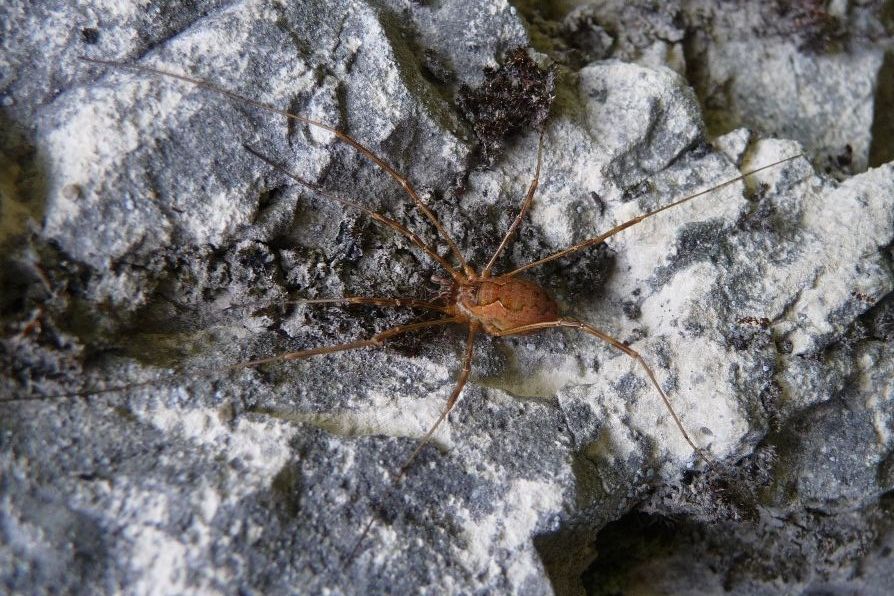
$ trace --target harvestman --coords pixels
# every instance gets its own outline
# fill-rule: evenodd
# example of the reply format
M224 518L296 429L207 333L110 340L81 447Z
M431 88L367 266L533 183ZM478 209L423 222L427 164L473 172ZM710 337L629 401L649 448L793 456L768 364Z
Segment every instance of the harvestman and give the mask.
M395 180L434 227L448 246L451 259L445 257L402 224L355 202L328 193L287 170L284 166L246 145L246 150L275 169L328 200L362 212L378 223L392 229L408 239L449 274L451 281L448 289L435 302L414 299L354 296L331 299L301 301L313 304L362 304L389 307L405 307L439 313L442 317L393 327L380 332L367 339L286 353L230 365L230 370L283 362L366 347L380 347L387 340L399 335L427 328L453 324L466 325L468 329L461 370L443 410L395 475L391 484L397 485L422 449L454 408L470 374L475 340L478 332L500 337L526 334L542 330L561 327L577 329L603 340L637 361L660 396L682 435L697 455L708 463L711 459L690 437L648 363L637 351L586 322L559 316L557 303L537 283L519 276L523 272L598 244L620 232L666 210L739 181L753 174L800 157L795 155L755 169L622 223L601 234L503 274L493 275L493 269L499 257L509 244L531 206L539 181L544 139L541 133L534 176L529 185L520 210L491 258L479 273L463 256L459 248L432 210L424 203L409 180L361 142L332 126L240 95L206 81L150 67L81 57L86 62L180 80L225 96L233 100L330 132L341 141L349 145ZM157 383L156 381L66 395L90 395ZM373 523L371 518L355 547L354 553Z

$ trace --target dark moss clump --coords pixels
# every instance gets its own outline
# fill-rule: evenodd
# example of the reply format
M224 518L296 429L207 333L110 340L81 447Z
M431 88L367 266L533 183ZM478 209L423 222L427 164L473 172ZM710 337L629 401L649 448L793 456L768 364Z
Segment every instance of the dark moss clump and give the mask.
M818 0L807 0L800 3L779 2L778 7L782 22L788 22L792 33L800 39L800 49L807 52L816 54L836 52L840 50L848 35L846 23L825 9L825 3Z
M512 133L532 127L540 128L547 117L555 95L555 69L541 69L530 57L524 48L517 48L507 52L503 65L497 69L485 68L485 82L475 90L463 84L459 91L458 104L473 124L475 133L479 141L482 154L486 161L491 162L504 150L506 140Z

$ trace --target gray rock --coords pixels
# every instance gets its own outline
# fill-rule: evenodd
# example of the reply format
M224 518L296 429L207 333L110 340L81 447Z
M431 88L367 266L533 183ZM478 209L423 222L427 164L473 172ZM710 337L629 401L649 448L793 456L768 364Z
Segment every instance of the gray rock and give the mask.
M735 71L735 93L751 96L750 74L716 25L693 53L684 47L693 7L577 9L555 23L499 2L346 2L203 4L201 10L167 5L151 13L10 3L0 11L12 34L2 38L3 172L4 323L2 400L89 391L87 398L49 398L0 404L0 580L8 591L191 592L572 592L653 587L754 592L815 588L881 590L890 576L892 460L891 243L894 238L894 165L869 168L872 98L880 51L855 47L818 61L831 66L801 97L853 104L847 119L812 111L786 129L753 114L790 115L776 94L764 93L751 110L727 104L730 122L796 140L705 126L704 81ZM477 85L506 49L530 42L560 65L558 97L544 133L543 171L533 209L499 268L505 272L685 196L803 151L804 155L649 218L595 248L530 271L567 312L628 343L650 362L687 430L719 463L704 470L636 361L589 336L556 330L517 338L478 338L473 374L459 405L396 489L393 475L442 410L458 368L464 330L435 330L366 350L250 369L228 369L233 363L307 347L343 343L425 315L402 310L283 305L289 299L358 295L435 297L438 267L406 240L297 183L244 150L246 143L309 182L383 212L447 251L394 180L332 135L179 81L79 61L84 55L176 71L343 128L408 177L476 267L484 266L516 213L536 164L538 131L518 135L491 168L479 168L471 128L453 101L460 84ZM853 165L824 176L828 148L851 140ZM812 60L797 42L776 41L775 54ZM670 519L681 520L675 532L642 530ZM346 561L369 519L374 521L354 560ZM656 553L650 539L679 548ZM853 77L863 86L836 94Z
M876 113L891 66L884 66L886 47L890 48L890 23L886 27L874 8L853 2L778 4L753 2L733 12L710 0L682 1L681 9L692 35L684 43L690 80L707 106L706 119L712 132L746 124L762 132L797 139L817 160L817 164L830 173L860 171L894 157L883 147L877 134L880 122L887 118Z

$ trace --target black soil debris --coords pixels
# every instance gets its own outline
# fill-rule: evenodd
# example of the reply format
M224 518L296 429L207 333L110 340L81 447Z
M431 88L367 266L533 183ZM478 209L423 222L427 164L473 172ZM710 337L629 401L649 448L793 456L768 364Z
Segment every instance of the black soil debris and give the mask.
M485 69L485 83L475 90L463 84L458 93L458 104L473 125L484 159L491 164L504 149L506 139L515 132L531 127L540 128L547 117L555 96L556 74L554 69L541 69L530 57L525 48L517 48L507 52L502 66L496 69L490 68Z
M778 2L779 13L783 23L787 21L790 25L790 31L800 39L800 49L806 52L818 54L835 52L840 50L848 35L847 26L845 22L831 13L826 9L826 2L819 0L806 0L800 3Z

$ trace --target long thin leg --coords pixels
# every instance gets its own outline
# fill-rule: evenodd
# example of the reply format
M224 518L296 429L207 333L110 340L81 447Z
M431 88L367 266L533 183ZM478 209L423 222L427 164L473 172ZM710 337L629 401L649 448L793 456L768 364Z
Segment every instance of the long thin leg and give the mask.
M495 265L499 256L509 243L511 238L522 222L532 203L535 192L539 185L539 181L542 161L543 137L543 133L541 132L538 145L537 160L534 178L533 177L519 213L507 231L496 251L484 269L481 274L481 278L488 278L492 269Z
M387 340L404 333L430 327L463 322L464 318L456 317L430 320L393 327L378 333L368 339L349 342L332 346L328 346L284 353L273 356L234 364L227 367L228 371L255 367L266 364L303 359L308 357L367 347L379 347Z
M392 298L363 297L358 296L345 296L347 297L316 299L296 299L270 302L247 304L234 304L223 310L230 310L254 308L263 308L280 307L288 305L299 305L304 304L308 305L351 304L359 304L386 307L406 308L438 312L448 315L452 314L449 308L437 303L402 297Z
M51 395L18 396L10 398L0 398L0 403L34 401L95 396L108 393L124 391L142 387L157 385L185 378L192 378L202 375L218 375L223 371L230 371L260 366L266 364L296 360L314 356L367 347L379 347L387 340L401 334L429 327L465 322L463 318L451 317L401 325L387 329L368 339L286 353L254 360L236 363L221 369L192 370L178 369L159 379L98 389Z
M448 315L451 311L445 306L430 302L407 298L381 298L369 297L347 296L348 297L319 299L306 299L289 301L285 304L306 304L313 305L336 304L363 304L387 307L404 307L441 312Z
M421 451L430 441L439 426L443 423L454 408L463 389L467 382L471 368L475 337L479 330L480 324L472 321L469 326L466 346L462 362L462 366L453 390L443 411L433 425L419 441L415 449L399 469L395 482L400 481L406 473L412 463Z
M685 197L659 208L640 215L628 221L622 223L595 237L573 245L567 248L516 269L503 276L510 277L532 268L563 257L586 248L600 243L612 236L646 219L673 207L681 205L691 200L715 191L739 181L749 176L764 170L804 156L801 153L755 169L723 182L710 188Z
M426 216L449 246L451 251L467 275L472 276L474 272L468 264L455 242L433 212L422 200L408 179L359 141L331 125L297 114L286 111L228 90L203 80L151 67L97 59L81 56L80 59L86 62L181 80L221 95L235 101L244 103L269 112L277 114L332 133L341 141L351 146L366 158L374 163L400 185L420 211Z
M398 473L394 476L389 490L393 490L403 478L410 466L422 450L431 440L437 429L454 408L470 374L475 338L480 328L480 324L472 321L469 325L467 341L460 372L453 390L448 399L445 407L433 425L418 442L416 448L398 469ZM346 566L352 561L358 552L361 545L373 525L375 518L371 516L364 527L345 563Z
M377 222L393 229L409 239L434 260L447 270L456 281L464 281L461 275L456 271L454 267L429 246L417 235L398 222L382 215L367 207L327 192L320 187L307 181L292 173L282 165L270 159L250 146L246 144L242 146L249 152L269 165L297 182L329 200L361 211Z
M657 390L680 432L699 457L709 464L713 462L709 455L694 443L684 427L681 420L675 411L667 395L658 382L651 368L640 353L589 324L578 320L565 318L554 321L531 324L515 328L495 335L504 336L523 334L531 331L562 327L578 329L597 337L630 356L642 366L654 387Z

